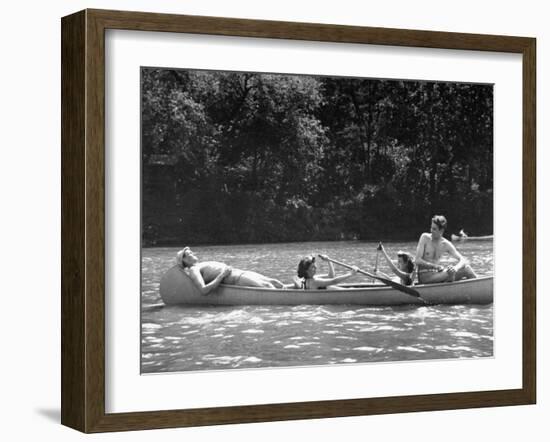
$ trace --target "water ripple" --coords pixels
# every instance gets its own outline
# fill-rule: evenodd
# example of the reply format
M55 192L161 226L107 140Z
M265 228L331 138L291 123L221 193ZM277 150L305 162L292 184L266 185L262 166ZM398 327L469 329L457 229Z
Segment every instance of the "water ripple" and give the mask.
M291 306L186 307L178 306L166 306L160 309L142 309L141 342L142 353L141 370L146 373L216 369L297 366L470 357L493 357L493 306L401 306L397 307L329 306ZM287 282L294 272L296 263L305 250L317 249L362 266L371 266L374 261L376 244L357 242L339 243L330 243L200 247L199 254L209 259L227 262L236 267L247 268L254 262L258 263L258 270ZM160 275L173 264L174 248L143 249L142 264L142 307L160 303L158 291ZM493 274L492 245L475 245L463 244L460 250L472 263L480 274ZM415 243L393 243L388 246L392 249L414 250ZM364 278L357 277L352 281L365 282Z

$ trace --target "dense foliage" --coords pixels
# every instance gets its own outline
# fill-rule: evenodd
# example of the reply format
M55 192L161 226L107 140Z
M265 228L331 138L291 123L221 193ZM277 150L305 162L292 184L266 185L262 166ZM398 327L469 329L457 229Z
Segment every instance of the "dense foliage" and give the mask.
M431 216L436 213L446 215L450 223L448 233L464 228L469 234L492 234L493 216L493 90L491 85L221 72L193 71L143 68L142 73L142 112L143 234L144 244L240 243L350 239L415 239L428 228Z

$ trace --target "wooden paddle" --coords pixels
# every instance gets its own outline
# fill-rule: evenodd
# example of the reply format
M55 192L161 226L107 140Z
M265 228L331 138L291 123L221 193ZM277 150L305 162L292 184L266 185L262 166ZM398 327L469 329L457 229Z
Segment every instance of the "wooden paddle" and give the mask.
M418 291L412 288L388 279L373 274L363 270L359 269L357 272L378 280L385 284L390 286L396 289L411 296L416 297L426 302L421 296ZM330 258L326 257L327 260L333 262L333 263L349 269L353 269L353 266L344 263Z

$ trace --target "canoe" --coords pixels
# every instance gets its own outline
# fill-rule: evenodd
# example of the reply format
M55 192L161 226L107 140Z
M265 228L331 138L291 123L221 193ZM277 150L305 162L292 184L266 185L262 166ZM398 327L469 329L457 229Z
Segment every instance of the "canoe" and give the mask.
M415 305L425 305L424 300L409 295L387 286L379 284L352 284L342 285L340 289L324 290L274 289L236 286L222 284L216 289L207 295L201 295L195 285L180 267L174 266L163 275L160 284L160 295L164 303L168 305L176 304L187 305L223 305L227 306L244 305L297 305L308 304L315 305L332 304L376 306ZM489 304L493 302L493 276L447 283L419 285L413 286L428 304Z
M472 241L489 241L494 239L494 235L478 236L461 236L453 234L451 235L451 239L453 242Z

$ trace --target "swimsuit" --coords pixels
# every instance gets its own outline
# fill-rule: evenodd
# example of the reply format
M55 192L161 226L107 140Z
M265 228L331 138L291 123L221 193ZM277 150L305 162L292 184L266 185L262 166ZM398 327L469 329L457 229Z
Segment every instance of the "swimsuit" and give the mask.
M222 282L225 284L234 285L239 285L239 282L242 276L247 272L242 270L238 270L232 269L231 274L225 277Z
M306 290L310 290L306 287L306 280L304 277L302 284L302 289ZM319 287L316 289L321 290L326 289L326 287Z
M440 273L438 272L442 271L434 268L425 268L427 269L418 270L418 274L433 273Z
M210 261L208 262L204 262L200 264L200 271L204 281L206 285L207 284L214 280L226 267L226 265L219 262ZM235 285L239 285L240 278L247 272L239 269L232 269L231 273L222 280L223 284Z
M223 263L212 261L209 261L198 264L200 272L205 284L207 284L214 280L226 267Z
M422 275L425 275L434 273L438 273L443 272L439 270L434 268L426 268L424 269L418 270L418 279L421 284L422 282Z

